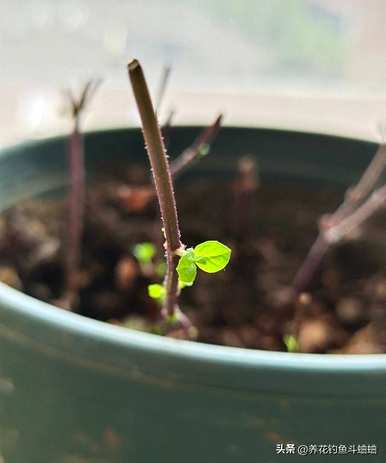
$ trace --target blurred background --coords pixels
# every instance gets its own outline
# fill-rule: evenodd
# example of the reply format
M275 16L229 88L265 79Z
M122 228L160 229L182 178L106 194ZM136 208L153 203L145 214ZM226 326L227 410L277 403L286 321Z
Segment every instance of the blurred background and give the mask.
M0 0L0 144L5 145L21 139L45 136L66 131L68 122L61 109L62 90L67 87L78 88L90 77L103 77L104 84L95 100L87 122L87 129L111 126L126 126L138 123L126 74L126 61L134 56L142 61L151 87L155 92L165 66L172 66L169 88L161 111L161 119L175 108L175 123L206 123L219 111L225 111L227 124L280 127L343 134L370 139L379 139L379 127L386 118L386 64L383 35L386 18L386 2L382 0L195 0L54 0Z

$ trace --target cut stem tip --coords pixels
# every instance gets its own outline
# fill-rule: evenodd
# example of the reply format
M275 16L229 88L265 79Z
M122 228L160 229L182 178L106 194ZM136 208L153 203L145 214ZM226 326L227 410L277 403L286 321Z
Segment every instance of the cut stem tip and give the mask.
M140 64L138 60L136 59L134 59L128 63L128 70L131 71L135 70L138 67L140 67Z

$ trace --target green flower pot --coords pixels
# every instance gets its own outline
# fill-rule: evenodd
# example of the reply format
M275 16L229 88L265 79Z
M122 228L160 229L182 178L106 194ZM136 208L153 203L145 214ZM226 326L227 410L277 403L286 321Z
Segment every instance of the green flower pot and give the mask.
M286 461L280 449L285 448L291 461L304 461L304 445L347 445L347 455L354 456L352 445L370 444L366 454L361 454L356 461L382 462L386 460L385 444L386 404L386 355L357 356L293 354L248 350L181 341L133 331L95 321L55 308L1 284L0 291L0 463L167 463L241 463ZM278 184L289 181L303 181L305 188L316 188L326 182L344 188L359 175L377 147L371 143L320 135L260 129L226 128L221 131L212 155L187 172L185 179L206 175L214 179L232 175L238 157L247 153L257 155L263 179ZM2 210L23 199L59 188L66 183L66 139L57 138L12 147L0 152L0 206ZM135 129L89 133L86 140L87 166L90 175L110 164L137 162L147 162L140 130ZM198 130L192 126L173 129L171 151L176 153L191 142ZM310 461L325 461L326 455L313 455L315 447L306 447ZM295 444L295 455L291 455L291 444ZM370 455L375 449L371 445L377 445L377 455Z

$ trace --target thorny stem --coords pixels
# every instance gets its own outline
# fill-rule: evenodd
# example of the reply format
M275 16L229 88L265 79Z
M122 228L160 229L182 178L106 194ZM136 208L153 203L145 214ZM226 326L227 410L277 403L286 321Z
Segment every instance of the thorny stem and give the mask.
M366 220L381 207L384 205L386 198L386 187L383 187L373 193L369 199L359 207L358 206L368 195L374 187L386 165L386 144L381 144L374 157L357 184L347 190L344 201L333 214L329 215L322 222L318 236L302 265L295 276L292 286L296 296L307 289L319 268L324 257L332 245L340 240L347 234Z
M168 160L163 143L161 134L145 78L140 64L137 60L133 60L128 65L128 72L138 109L140 114L147 151L152 169L152 172L160 208L165 238L165 245L167 268L165 279L165 283L166 295L163 310L168 316L173 316L178 308L178 276L176 270L178 259L176 252L183 247L180 238L180 232L178 224L178 219L174 194Z
M65 301L68 308L72 308L77 296L78 290L78 285L79 271L81 256L81 244L83 232L85 193L84 145L83 137L80 131L82 113L95 92L101 81L91 80L84 87L78 100L76 99L71 92L67 92L68 97L71 107L74 126L69 140L68 155L70 183L70 187L68 201L68 230L67 245L65 267Z
M222 114L220 114L211 125L205 128L198 136L194 141L191 146L186 149L171 163L171 171L173 178L175 178L202 154L202 149L206 146L210 144L216 136L221 126L222 118Z

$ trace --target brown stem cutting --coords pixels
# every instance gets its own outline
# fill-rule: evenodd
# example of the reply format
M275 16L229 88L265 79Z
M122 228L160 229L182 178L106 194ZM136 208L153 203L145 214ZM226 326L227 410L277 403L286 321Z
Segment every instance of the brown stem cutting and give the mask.
M157 195L159 203L165 238L165 246L167 266L165 281L165 286L166 294L163 308L167 315L173 316L177 308L178 296L178 276L176 270L178 259L176 252L183 248L180 238L180 233L176 206L170 170L168 161L160 130L145 78L140 64L137 60L133 60L128 65L128 72L137 105L141 118L146 147L150 162Z
M68 201L68 228L67 245L65 261L65 284L64 305L71 310L77 298L79 286L79 272L81 256L81 245L83 230L85 199L85 179L84 156L84 146L83 137L81 133L81 121L83 112L92 97L100 84L100 80L90 80L84 87L78 99L69 90L67 94L71 107L73 122L73 129L69 141L68 154L70 185Z
M332 245L340 240L352 230L357 227L366 220L385 204L386 191L384 187L373 193L371 197L361 205L360 205L368 196L374 188L386 166L386 145L382 143L379 147L375 155L357 184L347 190L344 201L333 214L328 215L322 222L319 234L302 265L295 276L292 286L295 292L295 296L306 290L312 281L322 262L324 257Z

